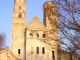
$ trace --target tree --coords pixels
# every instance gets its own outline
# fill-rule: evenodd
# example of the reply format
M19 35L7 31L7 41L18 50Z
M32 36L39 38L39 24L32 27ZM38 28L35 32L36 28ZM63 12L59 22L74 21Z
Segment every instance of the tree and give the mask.
M0 33L0 49L2 49L4 47L5 43L5 34L4 33Z
M59 41L61 41L61 45L62 49L66 50L64 51L68 50L66 51L72 51L70 52L76 53L80 58L80 0L53 0L54 4L55 2L57 12L56 12L58 17L58 21L59 27L58 27L60 31L60 36L61 40ZM49 18L50 20L50 17Z

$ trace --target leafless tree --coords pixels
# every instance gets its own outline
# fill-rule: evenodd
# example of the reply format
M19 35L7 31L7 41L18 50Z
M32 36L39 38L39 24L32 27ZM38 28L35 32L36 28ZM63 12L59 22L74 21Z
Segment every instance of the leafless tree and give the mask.
M56 12L58 17L58 21L60 32L60 38L62 50L63 48L65 51L67 51L65 50L70 51L74 53L76 53L80 58L80 0L53 0L54 4L55 2L57 12Z
M5 33L0 33L0 49L2 49L5 45Z

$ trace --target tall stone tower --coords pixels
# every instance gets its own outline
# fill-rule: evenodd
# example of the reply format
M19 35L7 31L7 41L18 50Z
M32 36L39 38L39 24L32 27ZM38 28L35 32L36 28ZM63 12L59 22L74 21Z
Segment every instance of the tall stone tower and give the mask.
M13 15L12 30L12 35L11 46L11 50L14 56L22 60L58 60L59 55L58 54L59 43L58 24L55 5L52 1L45 2L44 5L44 24L40 21L38 17L36 16L32 19L30 23L26 26L26 1L24 0L15 0L14 3L14 11ZM54 31L53 32L53 33L50 32ZM51 38L48 38L49 37Z
M44 5L44 24L46 27L47 28L49 29L47 30L53 29L53 27L56 29L57 29L58 23L57 19L56 8L55 4L51 1L47 1L49 2L45 2ZM53 25L54 25L55 26L53 26Z
M13 55L22 60L24 60L24 32L26 24L25 25L26 21L26 1L24 0L14 0L14 10L13 15L12 28L12 36L11 40L12 38L11 43L11 50L13 54Z
M55 57L54 59L57 60L59 60L60 55L59 54L59 44L60 44L59 40L59 36L58 23L58 18L56 12L56 7L54 3L55 2L50 1L46 2L44 4L44 20L43 21L47 31L46 35L47 33L47 41L48 39L50 43L48 44L51 44L52 48L52 53L54 53Z

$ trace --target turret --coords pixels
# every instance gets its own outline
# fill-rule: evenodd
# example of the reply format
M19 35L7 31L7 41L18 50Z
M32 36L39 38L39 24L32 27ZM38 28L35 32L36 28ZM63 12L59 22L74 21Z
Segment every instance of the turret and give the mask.
M49 1L47 2L45 2L44 5L44 20L43 20L45 27L46 25L47 30L53 29L53 26L55 28L56 27L58 23L57 22L57 16L56 11L56 7L54 3L55 2ZM56 24L56 25L55 26L55 24Z
M47 30L47 34L46 32L47 36L47 40L48 38L49 42L52 42L50 43L52 47L52 54L54 55L53 58L55 60L59 60L59 53L58 53L60 41L59 43L59 32L58 25L58 21L57 17L58 19L56 11L56 7L54 3L55 2L49 1L47 2L45 2L44 5L44 21L43 19L44 23L44 24ZM55 59L54 57L55 55Z

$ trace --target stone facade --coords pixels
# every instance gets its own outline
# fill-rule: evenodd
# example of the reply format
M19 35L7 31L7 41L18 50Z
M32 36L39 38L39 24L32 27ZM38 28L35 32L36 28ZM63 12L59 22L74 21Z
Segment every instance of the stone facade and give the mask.
M26 7L25 4L26 6L26 1L24 0L15 0L14 5L13 21L12 26L12 34L11 47L11 51L13 54L13 55L22 60L27 60L25 59L32 60L55 60L53 59L58 60L59 57L57 56L59 55L58 52L59 44L58 28L56 28L55 24L53 28L52 25L50 22L49 17L48 19L48 14L45 13L48 12L50 10L49 8L47 12L46 8L47 7L48 7L52 9L52 11L56 12L54 3L49 1L49 2L44 3L44 24L41 22L37 16L36 15L26 27L26 23L25 25L26 21L26 16L25 18L26 14L26 10L25 12ZM57 23L57 19L56 15L52 14L49 14L51 18L55 17L56 18L52 20L56 21L56 24L59 24ZM53 35L54 36L51 36L49 32L52 28L53 30L54 28L55 32ZM47 39L47 35L50 35L50 37L52 37L55 39L53 40L52 40L48 38ZM52 44L52 46L49 46L49 44ZM53 7L50 7L51 4ZM57 40L58 40L58 41L54 41ZM56 33L56 37L55 35ZM51 41L48 41L49 40Z
M8 47L1 49L0 52L0 60L22 60L20 59L15 57L12 53L8 48ZM47 60L51 60L49 57L50 55L47 54L47 55L42 53L41 49L40 52L37 56L36 53L34 50L35 50L35 48L31 48L31 55L30 53L28 57L26 57L27 59L25 60L29 59L27 60L36 60L34 59L40 60L44 59L44 60L47 58ZM61 58L57 60L80 60L80 58L78 58L76 54L69 52L67 52L61 51ZM44 47L39 47L42 49ZM46 49L45 53L48 51ZM50 54L52 54L51 52ZM44 43L43 42L43 44L44 44ZM33 51L34 51L35 52L33 52ZM36 56L35 57L35 55L36 55ZM45 57L46 58L44 58L44 57ZM47 57L46 57L46 56L47 56Z
M14 3L13 19L12 26L12 30L11 45L11 51L7 48L2 49L0 52L0 60L70 60L69 54L67 53L61 53L60 55L59 51L59 47L60 49L59 44L60 44L59 39L58 24L55 5L53 2L49 1L44 3L44 15L43 22L44 20L43 24L37 16L36 16L32 19L30 23L26 26L26 1L24 0L15 0ZM78 59L74 57L76 56L74 53L72 59L75 60L76 60ZM55 32L51 33L52 29ZM52 10L55 13L51 13ZM66 58L65 56L66 54Z
M14 56L7 47L1 50L0 51L0 60L20 60Z

